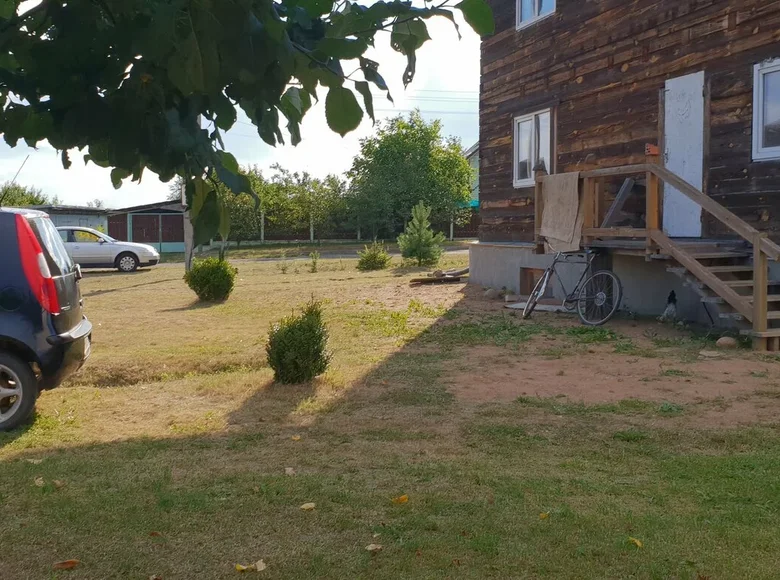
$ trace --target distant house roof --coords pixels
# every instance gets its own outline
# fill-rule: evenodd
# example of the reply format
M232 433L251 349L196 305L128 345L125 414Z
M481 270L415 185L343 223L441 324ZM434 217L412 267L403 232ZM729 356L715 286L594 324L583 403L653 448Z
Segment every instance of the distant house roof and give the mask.
M153 211L158 210L166 212L174 212L183 213L185 209L183 205L178 201L173 201L168 200L154 203L111 210L110 214L136 213Z
M45 212L49 214L70 214L68 215L79 214L104 215L108 213L109 209L82 206L68 205L34 205L25 207Z
M465 151L464 154L465 157L468 158L472 157L475 154L479 152L479 141Z

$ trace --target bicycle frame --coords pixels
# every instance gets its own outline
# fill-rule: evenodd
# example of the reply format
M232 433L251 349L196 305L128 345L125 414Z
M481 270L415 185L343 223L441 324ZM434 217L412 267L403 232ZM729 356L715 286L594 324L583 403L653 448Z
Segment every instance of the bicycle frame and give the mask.
M545 292L553 273L556 276L566 296L563 302L564 306L568 304L576 301L582 284L589 276L592 270L592 263L596 256L595 252L586 251L582 252L567 253L561 252L556 253L553 263L548 267L545 275L548 279L543 288L542 295ZM560 262L568 262L568 257L585 255L585 262L573 262L585 264L586 266L581 275L572 292L568 292L564 283L557 271L556 266Z

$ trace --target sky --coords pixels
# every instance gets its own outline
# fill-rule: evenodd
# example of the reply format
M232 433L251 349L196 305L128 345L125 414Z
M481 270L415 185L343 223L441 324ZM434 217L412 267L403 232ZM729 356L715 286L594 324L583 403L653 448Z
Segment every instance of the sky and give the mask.
M365 55L381 63L379 70L387 82L394 100L393 105L377 90L373 98L377 121L419 108L426 120L441 119L443 135L459 137L465 149L477 142L478 134L479 38L455 10L462 37L460 41L451 22L441 17L427 21L431 39L417 53L416 80L405 90L401 81L407 59L389 47L389 33L379 33L374 51ZM34 150L21 143L14 148L0 143L0 182L11 180L29 155L17 178L18 183L39 188L50 197L57 196L63 204L81 205L98 198L110 209L163 201L169 192L167 184L160 182L152 172L146 170L140 185L127 180L119 190L114 190L107 170L81 161L82 153L71 151L72 167L68 170L63 169L58 152L44 141ZM320 89L319 100L308 113L301 127L302 141L297 147L285 146L270 147L261 140L247 118L240 113L237 124L225 135L225 147L244 165L257 165L264 170L276 162L293 171L307 171L315 177L323 177L329 173L341 173L348 169L359 150L359 140L375 131L367 114L357 130L342 138L327 127L324 111L325 91Z

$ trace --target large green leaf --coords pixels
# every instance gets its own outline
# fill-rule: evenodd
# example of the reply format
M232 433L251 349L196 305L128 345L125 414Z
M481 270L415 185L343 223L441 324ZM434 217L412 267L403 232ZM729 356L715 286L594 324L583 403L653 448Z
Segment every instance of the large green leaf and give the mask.
M16 0L0 0L0 18L6 19L10 19L16 12Z
M329 127L335 132L341 135L342 137L359 126L363 113L352 91L343 87L331 87L325 101L326 109L326 119Z
M213 97L212 102L212 109L214 112L216 117L215 121L218 128L226 131L232 128L236 121L237 117L235 108L230 99L220 92Z
M170 80L185 96L194 93L201 93L212 92L219 79L219 56L217 46L213 37L198 30L195 24L195 15L191 12L197 4L193 3L183 17L183 21L186 25L187 35L183 40L177 43L175 51L168 61L168 76Z
M370 118L375 121L374 111L373 104L373 97L370 91L370 87L368 82L362 81L356 81L355 84L356 90L361 93L363 97L365 109Z
M130 176L131 172L121 168L113 168L110 175L113 186L115 189L119 189L122 185L122 180Z
M239 171L239 165L237 161L234 156L230 153L225 151L217 151L216 153L218 158L223 167L229 171L238 175Z
M194 233L193 238L196 246L208 243L218 235L220 227L221 215L217 193L214 189L206 191L201 207L196 216L191 212Z
M321 52L330 57L349 60L358 58L365 52L368 46L368 41L364 38L351 39L347 38L326 38L321 39L317 46L317 51Z
M494 33L495 29L495 24L492 10L485 0L463 0L454 7L461 10L466 21L479 35L490 35Z
M230 211L223 199L219 199L219 219L218 232L222 240L227 240L230 234L231 226Z

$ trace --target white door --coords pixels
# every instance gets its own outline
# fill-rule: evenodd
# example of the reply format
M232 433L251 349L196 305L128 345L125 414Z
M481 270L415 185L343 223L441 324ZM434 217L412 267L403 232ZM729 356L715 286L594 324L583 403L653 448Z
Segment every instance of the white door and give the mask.
M701 191L703 185L704 133L704 88L705 76L704 71L666 81L665 108L665 144L664 159L665 167ZM674 188L666 184L664 196L663 217L664 232L673 237L700 237L702 233L701 207Z

